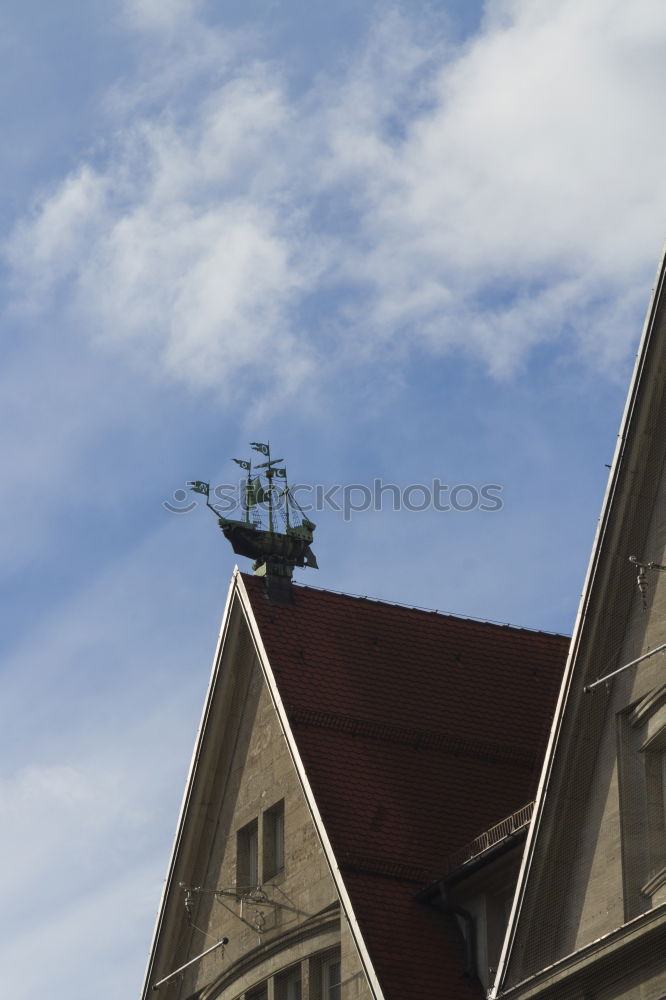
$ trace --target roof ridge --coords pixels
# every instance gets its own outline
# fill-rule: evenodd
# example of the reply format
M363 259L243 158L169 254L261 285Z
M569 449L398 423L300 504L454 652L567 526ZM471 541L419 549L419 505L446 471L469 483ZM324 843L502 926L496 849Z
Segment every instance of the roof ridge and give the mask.
M516 631L568 639L572 638L569 634L517 625L511 623L477 617L455 612L448 612L416 605L412 605L401 602L350 593L293 581L293 585L299 590L309 590L355 600L366 601L372 604L380 604L389 607L396 607L427 614L435 614L441 617L453 618L462 621L470 621L495 627L509 629Z

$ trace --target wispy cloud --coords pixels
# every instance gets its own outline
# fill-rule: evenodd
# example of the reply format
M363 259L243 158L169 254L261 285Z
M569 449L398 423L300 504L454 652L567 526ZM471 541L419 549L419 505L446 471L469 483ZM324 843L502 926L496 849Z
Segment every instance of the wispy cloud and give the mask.
M651 268L663 235L664 197L657 178L666 155L666 144L654 127L659 118L659 94L666 72L657 54L666 34L666 14L647 2L630 11L615 3L514 3L488 4L484 31L428 78L424 112L399 118L405 131L396 138L386 111L370 118L347 109L363 108L368 76L351 77L332 131L332 178L341 176L355 190L361 220L349 267L374 287L370 300L373 334L392 338L400 328L411 338L424 338L433 350L462 344L498 372L511 371L538 341L560 337L572 328L585 350L591 337L599 358L617 360L630 339L625 305L646 265Z
M153 57L126 93L161 95L162 104L117 103L117 130L100 162L83 164L38 204L33 215L19 224L5 246L18 294L43 300L50 290L65 294L74 318L107 342L193 386L221 385L229 394L240 372L266 384L280 376L290 388L314 379L320 358L344 367L389 345L401 351L418 341L428 351L462 350L502 376L525 364L535 343L560 339L600 366L611 370L634 336L637 285L643 302L645 275L660 243L665 198L659 179L666 152L666 138L658 127L666 68L659 55L666 31L666 12L648 0L627 7L618 2L489 2L483 29L462 51L451 52L441 37L426 42L395 12L378 23L375 39L340 80L319 80L307 94L289 95L286 68L254 60L234 61L221 31L193 17L191 5L132 4L132 27L151 32ZM191 51L196 38L196 60L173 60L174 46ZM310 306L317 293L327 293L325 317Z

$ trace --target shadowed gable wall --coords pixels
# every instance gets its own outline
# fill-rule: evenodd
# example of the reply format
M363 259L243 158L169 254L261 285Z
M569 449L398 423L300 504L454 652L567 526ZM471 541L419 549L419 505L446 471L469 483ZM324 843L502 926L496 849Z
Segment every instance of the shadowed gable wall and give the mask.
M203 732L198 769L190 805L190 816L175 864L160 943L151 980L155 982L226 936L230 943L198 961L151 995L166 1000L192 998L233 1000L265 982L271 1000L277 996L274 976L289 968L300 964L302 1000L320 1000L321 984L317 982L317 957L341 948L346 1000L363 1000L371 996L345 920L341 915L338 895L240 604L236 599L212 690L210 711ZM264 840L269 841L270 811L278 803L284 803L284 869L264 880ZM238 834L256 822L259 893L249 891L238 855ZM194 890L189 918L185 906L185 892L178 882Z
M590 990L601 996L646 996L639 982L655 980L666 994L666 972L651 969L649 955L636 970L637 956L619 958L602 973L602 953L622 931L629 941L628 922L644 918L646 927L656 928L666 891L663 883L650 884L661 866L659 840L664 844L665 768L654 744L651 758L643 746L660 705L660 692L666 680L666 657L660 653L586 693L584 686L666 642L666 573L647 570L648 600L644 610L629 556L636 555L640 561L666 563L666 324L664 313L662 269L648 321L644 352L639 358L635 397L630 396L625 440L621 439L591 570L587 602L583 604L563 693L563 709L553 755L545 770L539 822L527 856L527 877L501 988L518 996L545 995L545 984L518 986L579 952L588 970ZM579 987L563 973L558 986L567 995ZM628 962L634 978L626 981Z

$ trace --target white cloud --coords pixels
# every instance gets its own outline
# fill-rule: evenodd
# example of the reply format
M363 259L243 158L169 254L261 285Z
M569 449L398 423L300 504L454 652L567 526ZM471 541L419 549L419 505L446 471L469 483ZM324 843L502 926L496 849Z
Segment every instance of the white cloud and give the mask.
M271 383L277 371L284 386L309 375L312 349L293 332L286 316L290 306L317 272L316 255L303 252L309 237L299 234L298 208L291 210L286 224L275 196L282 169L270 163L270 146L278 140L289 114L279 90L258 67L203 98L192 123L178 127L168 114L155 121L143 119L127 126L105 171L84 167L45 197L32 218L17 226L6 252L26 305L60 293L69 279L69 301L76 317L97 337L126 349L148 367L158 363L169 375L203 386L214 385L229 394L233 376L254 368L258 378Z
M126 18L129 24L138 29L151 32L175 31L192 25L196 15L201 5L199 0L126 0L124 5Z
M18 298L22 307L28 309L37 307L45 295L79 268L98 227L105 203L105 180L87 164L66 179L54 193L49 193L36 208L34 214L17 225L12 238L6 245L6 259L16 277L25 279L18 286Z
M364 275L376 290L371 313L374 331L391 337L402 324L411 337L425 337L432 348L462 345L500 371L513 368L535 341L560 335L568 322L589 329L602 351L614 356L632 340L636 329L612 320L612 302L622 301L637 280L644 285L661 243L665 201L659 178L666 156L666 140L656 127L666 72L654 40L666 36L666 12L646 1L627 11L620 3L516 3L489 5L485 31L430 79L430 108L406 123L404 139L381 134L381 118L372 125L339 112L332 138L334 165L357 190L361 235L349 268ZM364 77L345 94L346 105L356 105L368 85Z
M245 366L260 362L262 356L279 360L293 345L293 338L283 336L275 346L270 342L293 293L303 283L296 268L291 267L290 248L277 232L273 221L247 201L227 202L198 214L184 205L171 206L162 213L139 210L115 224L109 234L99 239L95 255L81 272L77 297L81 313L99 322L100 313L106 318L104 335L138 344L170 373L200 385L222 384Z
M55 802L59 804L78 806L82 803L91 802L94 797L91 788L80 771L68 765L31 765L24 768L10 780L6 779L0 780L0 815L5 826L9 816L23 813L26 808L33 807L35 803L43 804Z
M391 13L379 24L374 40L342 80L321 80L306 94L287 96L282 71L256 61L234 62L221 31L196 19L192 5L133 3L133 25L153 32L153 56L131 89L154 100L116 102L122 125L102 166L84 165L44 199L33 218L18 226L7 248L18 286L43 295L49 285L62 293L70 274L69 303L86 327L139 362L198 387L220 386L229 395L242 373L246 390L282 380L289 390L320 375L322 353L336 366L358 363L390 345L392 358L418 341L428 352L465 351L499 376L524 366L535 343L557 339L599 367L611 370L636 336L638 310L661 240L666 197L659 180L666 155L666 137L658 127L666 68L659 56L666 34L666 11L649 0L634 3L506 0L488 3L482 31L457 51L414 34L406 20ZM191 53L196 38L193 62L173 60L174 45ZM319 292L327 292L325 315L315 309Z

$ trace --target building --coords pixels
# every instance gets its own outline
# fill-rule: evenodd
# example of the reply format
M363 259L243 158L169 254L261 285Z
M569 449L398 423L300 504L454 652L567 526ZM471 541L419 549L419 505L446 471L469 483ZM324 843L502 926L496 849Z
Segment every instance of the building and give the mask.
M262 579L234 572L142 994L173 1000L375 1000L505 998L651 1000L666 997L666 462L666 328L662 262L637 359L573 639L379 603L299 586L268 588Z
M645 325L595 541L524 856L511 921L492 995L510 998L547 997L629 998L652 1000L666 996L666 526L666 300L664 294L665 265L662 259Z
M533 799L568 646L564 637L474 621L295 586L291 603L269 596L264 580L235 571L148 967L144 997L153 995L153 987L192 959L198 959L154 991L168 1000L196 997L253 1000L439 996L444 987L450 996L473 999L483 995L475 976L475 959L458 924L457 907L441 892L420 899L469 853L468 842Z

